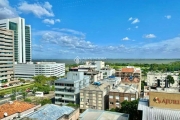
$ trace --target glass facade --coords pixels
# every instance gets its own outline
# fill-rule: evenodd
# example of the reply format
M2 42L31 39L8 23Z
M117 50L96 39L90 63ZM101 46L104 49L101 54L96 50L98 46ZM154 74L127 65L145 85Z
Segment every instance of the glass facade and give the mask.
M11 22L9 22L9 29L14 31L14 60L17 61L18 61L18 46L19 48L18 43L18 27L17 23Z
M26 62L30 62L31 60L31 39L30 34L31 36L30 27L29 26L25 26L25 40L26 50L25 48L26 52Z

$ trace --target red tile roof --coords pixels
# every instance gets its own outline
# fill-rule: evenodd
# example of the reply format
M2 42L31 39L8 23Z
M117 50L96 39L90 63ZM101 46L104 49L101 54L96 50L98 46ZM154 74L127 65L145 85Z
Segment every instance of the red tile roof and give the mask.
M121 72L126 72L133 73L134 72L134 68L122 68Z
M2 105L0 105L0 119L4 118L4 113L7 113L8 115L9 116L16 113L20 112L20 113L32 108L36 106L36 105L20 101L13 101L13 103L9 104L11 103L6 103Z

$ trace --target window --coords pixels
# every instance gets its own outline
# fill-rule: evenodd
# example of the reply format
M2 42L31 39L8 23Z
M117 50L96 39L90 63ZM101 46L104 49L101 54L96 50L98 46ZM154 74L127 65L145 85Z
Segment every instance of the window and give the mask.
M109 98L113 98L112 94L111 96L110 94Z
M131 98L131 101L135 100L135 98Z
M81 98L81 103L83 100L83 98Z
M113 105L113 102L110 102L110 105Z
M116 99L119 99L119 96L116 96Z
M123 99L128 101L128 97L123 97L125 98Z

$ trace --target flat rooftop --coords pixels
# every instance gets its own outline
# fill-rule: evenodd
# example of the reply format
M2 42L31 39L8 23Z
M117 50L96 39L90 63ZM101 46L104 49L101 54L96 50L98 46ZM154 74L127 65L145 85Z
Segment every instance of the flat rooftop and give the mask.
M109 91L111 92L115 92L128 93L134 93L138 92L138 85L136 84L126 84L120 83L122 84L119 84L114 87L111 87L113 88Z
M102 83L102 84L98 86L99 85L95 85L91 84L88 86L80 90L86 90L99 91L105 91L107 89L105 88L111 85L107 83Z
M128 120L129 118L129 114L114 112L105 111L101 110L92 109L88 109L82 113L79 118L81 120Z

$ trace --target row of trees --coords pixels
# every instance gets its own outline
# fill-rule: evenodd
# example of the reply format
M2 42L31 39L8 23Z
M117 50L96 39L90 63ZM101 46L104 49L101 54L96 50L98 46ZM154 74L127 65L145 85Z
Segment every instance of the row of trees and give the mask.
M158 71L167 72L176 71L180 70L180 62L178 61L179 62L174 62L166 64L160 64L152 63L154 64L140 63L106 63L106 64L114 67L114 69L119 69L121 65L122 66L130 66L143 67L147 69L149 71Z

